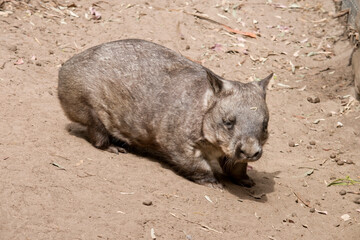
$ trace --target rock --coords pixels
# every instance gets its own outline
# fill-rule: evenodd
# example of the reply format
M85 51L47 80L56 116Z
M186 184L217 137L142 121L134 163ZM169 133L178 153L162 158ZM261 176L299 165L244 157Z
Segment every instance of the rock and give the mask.
M337 122L336 127L336 128L340 128L344 126L343 125L341 122Z
M16 45L12 45L8 47L8 51L9 50L13 52L16 52L18 49Z
M345 162L348 164L353 164L355 163L351 160L346 160Z
M360 197L358 197L354 199L356 200L352 201L357 204L360 204Z
M294 141L290 141L288 145L291 147L295 147L296 145Z
M312 140L308 143L311 145L316 145L316 142L313 140Z
M152 205L152 201L148 200L144 200L146 201L143 201L143 205L150 206Z
M344 165L344 161L342 160L338 160L337 163L337 165Z
M312 213L313 213L315 212L315 208L310 208L310 210L308 210Z
M338 193L341 195L346 195L346 191L343 189Z
M320 98L318 97L307 97L307 101L311 103L314 103L315 104L320 102Z
M331 153L333 154L330 154L330 158L332 158L332 159L336 158L336 154L335 153Z
M320 101L319 97L315 97L313 100L313 103L319 103Z

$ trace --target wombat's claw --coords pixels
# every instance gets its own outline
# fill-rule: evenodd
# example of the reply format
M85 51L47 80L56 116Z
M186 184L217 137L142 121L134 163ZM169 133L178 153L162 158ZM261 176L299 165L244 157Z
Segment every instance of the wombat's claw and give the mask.
M209 183L209 187L213 188L214 189L223 190L224 188L223 184L219 182L215 182L217 183Z
M127 153L126 149L123 148L118 146L110 145L112 146L110 146L106 149L105 150L111 153L119 154L120 153Z
M221 190L225 188L224 187L219 181L214 178L210 179L203 179L195 181L197 183L201 185L202 185L213 188L213 189L217 189Z

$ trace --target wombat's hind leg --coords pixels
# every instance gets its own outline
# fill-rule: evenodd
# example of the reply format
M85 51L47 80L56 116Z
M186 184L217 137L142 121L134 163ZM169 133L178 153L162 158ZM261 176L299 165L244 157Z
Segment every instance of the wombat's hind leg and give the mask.
M93 111L91 114L91 118L90 123L87 127L88 133L88 137L91 144L97 148L108 151L109 152L117 154L120 153L126 153L125 149L119 146L112 144L112 138L108 132L103 124Z
M212 170L207 161L203 160L193 162L193 164L186 166L186 169L183 169L183 167L179 169L179 173L183 175L190 180L201 185L209 186L215 188L223 189L223 185L216 179Z

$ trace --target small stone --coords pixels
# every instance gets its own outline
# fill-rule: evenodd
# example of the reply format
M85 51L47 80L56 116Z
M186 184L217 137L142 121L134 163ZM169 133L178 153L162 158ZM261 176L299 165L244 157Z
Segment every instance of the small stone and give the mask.
M313 140L312 140L308 143L311 145L316 145L316 142Z
M319 97L315 97L313 100L313 103L319 103L320 101Z
M331 153L333 154L330 154L330 158L332 158L332 159L336 158L336 154L335 153Z
M349 164L353 164L355 163L351 160L346 160L346 163Z
M315 208L310 208L310 211L309 209L310 213L314 213L315 212Z
M190 46L188 44L185 49L188 50L190 49Z
M352 201L357 204L360 204L360 197L358 197L354 199L356 200Z
M344 189L340 191L339 194L342 195L346 195L346 191Z
M312 149L312 146L307 146L307 150L308 148L309 150Z
M152 205L152 201L148 200L144 200L146 201L143 201L143 205L150 206Z
M337 165L344 165L344 161L342 160L338 160L337 163Z
M335 158L334 161L337 162L342 161L338 158Z
M336 128L340 128L344 126L343 125L341 122L337 122L336 127Z
M36 62L36 66L41 66L43 65L39 62Z
M340 217L345 221L349 221L351 218L349 214L345 214Z
M52 55L54 54L54 51L53 50L49 50L49 54Z
M315 98L311 97L307 97L307 101L311 103L315 103L314 104L321 102L320 101L319 97L313 97Z
M9 50L15 52L18 50L17 46L15 45L11 45L13 46L9 46L8 49Z
M334 227L339 227L340 225L341 224L338 223L334 224Z
M296 146L295 142L291 141L290 141L288 145L291 147L295 147Z

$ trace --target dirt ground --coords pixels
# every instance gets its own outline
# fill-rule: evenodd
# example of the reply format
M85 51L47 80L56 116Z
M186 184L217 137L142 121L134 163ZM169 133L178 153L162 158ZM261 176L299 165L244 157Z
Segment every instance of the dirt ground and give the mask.
M348 177L360 181L360 104L354 99L351 67L347 66L352 47L341 18L334 18L335 7L331 0L264 0L242 1L228 0L190 1L140 0L133 1L37 0L18 1L12 0L0 0L0 213L0 239L153 239L152 233L159 239L348 239L360 239L360 225L359 184L326 186L331 182ZM116 155L96 149L84 139L67 131L72 126L60 107L57 95L57 72L62 63L75 54L100 43L127 38L140 38L162 44L207 67L227 79L246 82L267 76L272 71L276 75L270 84L267 97L270 113L270 136L261 159L253 164L249 174L257 184L249 189L226 182L224 191L195 184L178 175L158 162L130 154ZM255 39L252 34L232 34L232 28L257 35ZM193 14L207 17L201 19ZM321 102L313 101L317 96Z

